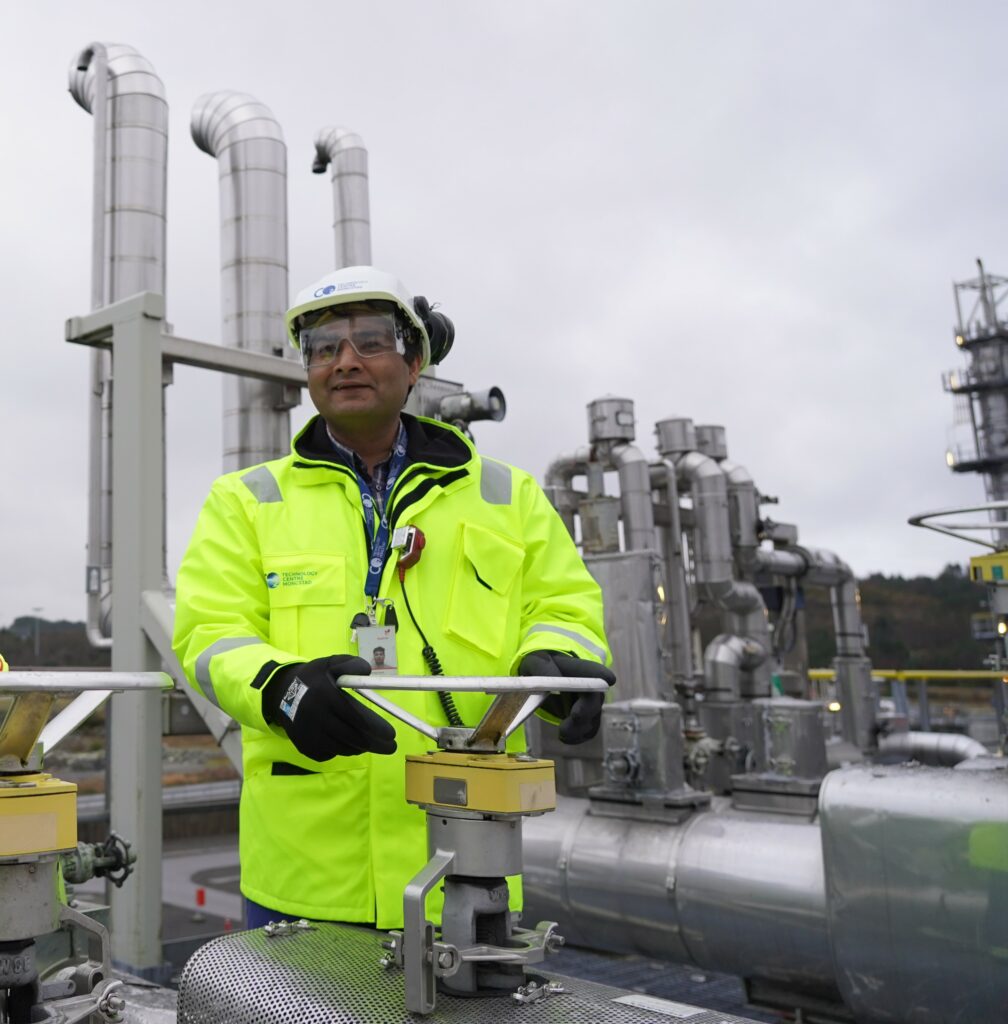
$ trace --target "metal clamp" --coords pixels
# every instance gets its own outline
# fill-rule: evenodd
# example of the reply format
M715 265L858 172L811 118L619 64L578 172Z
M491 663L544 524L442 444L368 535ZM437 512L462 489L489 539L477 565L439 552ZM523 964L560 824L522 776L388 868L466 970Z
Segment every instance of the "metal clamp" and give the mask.
M516 1002L522 1004L531 1004L541 1002L549 996L559 994L565 994L567 990L562 984L554 981L548 981L543 986L531 980L527 985L521 986L512 993L512 999Z
M295 921L268 922L263 928L265 935L270 938L293 934L300 931L316 930L316 926L306 919L302 918Z

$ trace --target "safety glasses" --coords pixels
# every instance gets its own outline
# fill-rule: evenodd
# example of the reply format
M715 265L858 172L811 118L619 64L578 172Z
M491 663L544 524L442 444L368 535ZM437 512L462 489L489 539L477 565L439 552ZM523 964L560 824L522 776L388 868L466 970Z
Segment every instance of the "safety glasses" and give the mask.
M397 329L393 313L374 311L349 312L337 309L322 310L304 317L298 333L302 362L307 370L332 364L337 359L343 342L348 343L360 358L367 359L391 353L405 354L404 343Z

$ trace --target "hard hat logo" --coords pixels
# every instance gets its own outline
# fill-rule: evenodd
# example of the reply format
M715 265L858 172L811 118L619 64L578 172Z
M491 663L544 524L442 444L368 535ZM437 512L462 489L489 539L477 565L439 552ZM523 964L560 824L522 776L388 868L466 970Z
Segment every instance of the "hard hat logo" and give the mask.
M334 293L336 289L334 285L328 285L318 289L314 293L314 297L319 298Z

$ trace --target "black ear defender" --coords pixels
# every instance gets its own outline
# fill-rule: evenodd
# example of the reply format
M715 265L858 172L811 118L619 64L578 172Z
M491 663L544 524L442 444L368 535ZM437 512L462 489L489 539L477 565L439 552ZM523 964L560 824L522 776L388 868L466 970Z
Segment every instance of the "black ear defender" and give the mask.
M430 363L434 365L439 364L448 354L452 347L455 334L454 325L450 318L438 311L432 309L427 299L419 295L414 298L414 309L426 328L430 344Z

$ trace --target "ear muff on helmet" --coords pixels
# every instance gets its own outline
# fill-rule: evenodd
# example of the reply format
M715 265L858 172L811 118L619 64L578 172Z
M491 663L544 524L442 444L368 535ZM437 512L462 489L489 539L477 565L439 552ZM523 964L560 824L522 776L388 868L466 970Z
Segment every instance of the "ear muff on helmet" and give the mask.
M434 365L438 364L447 356L453 345L455 330L453 323L450 318L438 311L432 310L428 301L424 296L417 295L413 300L414 310L423 323L428 335L430 348L430 364Z

